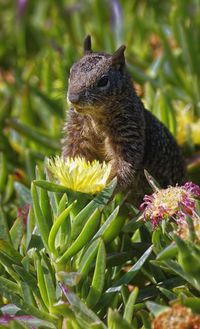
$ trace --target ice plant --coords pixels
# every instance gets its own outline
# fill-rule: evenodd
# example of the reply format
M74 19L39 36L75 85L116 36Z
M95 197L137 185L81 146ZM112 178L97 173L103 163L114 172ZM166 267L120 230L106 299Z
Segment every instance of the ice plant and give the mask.
M57 156L53 160L49 160L48 168L53 175L59 183L68 188L76 191L85 193L94 194L102 190L107 184L111 169L111 165L104 162L102 163L96 160L92 162L87 161L83 158L78 157L74 158L66 158Z
M174 219L178 222L184 222L186 219L186 215L197 216L196 211L195 198L200 199L200 187L195 184L191 182L187 182L184 186L177 186L173 187L171 186L165 189L156 190L151 196L145 194L144 201L139 208L144 211L144 220L150 220L155 228L161 220L165 219L170 217Z
M199 329L200 327L200 316L193 313L191 309L178 304L174 304L168 311L165 311L157 316L153 321L152 325L152 329L167 329L165 328L174 329Z

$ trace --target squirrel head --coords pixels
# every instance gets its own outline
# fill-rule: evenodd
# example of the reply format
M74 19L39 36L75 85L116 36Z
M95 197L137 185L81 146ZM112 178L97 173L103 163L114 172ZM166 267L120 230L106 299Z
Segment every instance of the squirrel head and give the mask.
M126 70L124 52L126 47L123 45L111 55L103 52L92 52L91 41L90 36L87 36L84 41L84 56L71 67L68 88L68 100L77 111L84 114L99 115L103 113L103 111L108 104L112 104L115 100L113 97L117 95L119 97L124 93L127 87L127 79L130 80L129 76Z

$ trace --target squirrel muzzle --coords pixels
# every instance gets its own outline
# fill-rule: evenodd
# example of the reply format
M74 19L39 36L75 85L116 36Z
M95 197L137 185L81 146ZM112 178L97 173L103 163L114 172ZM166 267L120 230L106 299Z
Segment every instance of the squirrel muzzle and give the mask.
M78 104L80 100L80 96L77 94L69 93L68 96L68 101L73 105L77 105Z

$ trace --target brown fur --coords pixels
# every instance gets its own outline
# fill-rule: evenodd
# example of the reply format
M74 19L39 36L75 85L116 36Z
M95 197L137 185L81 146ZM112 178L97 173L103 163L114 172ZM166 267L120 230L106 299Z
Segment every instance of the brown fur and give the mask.
M146 181L143 172L145 168L155 177L162 186L173 185L182 181L184 176L184 166L180 151L174 139L165 126L160 122L148 111L144 107L141 101L136 94L132 86L132 82L126 68L124 54L125 46L120 47L113 55L91 52L91 40L86 40L84 44L85 54L79 61L73 65L70 74L68 93L68 99L73 106L69 112L67 121L64 128L63 151L63 156L81 156L91 161L95 159L111 162L112 166L111 178L117 175L118 179L118 189L123 190L130 188L144 193Z

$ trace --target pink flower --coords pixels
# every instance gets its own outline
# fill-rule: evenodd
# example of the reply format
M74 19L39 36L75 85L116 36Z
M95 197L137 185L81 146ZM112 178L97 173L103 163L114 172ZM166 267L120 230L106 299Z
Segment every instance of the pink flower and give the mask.
M199 199L200 199L200 187L197 185L191 182L187 182L183 187L195 197Z
M159 189L154 192L151 196L147 195L144 196L144 202L140 205L140 210L144 212L144 219L151 221L154 228L156 227L161 220L168 218L172 218L178 222L186 222L186 215L192 216L196 214L195 203L195 199L200 199L200 187L192 182L187 182L185 185L181 186L169 187L165 189Z
M23 16L26 10L27 4L28 4L28 0L17 0L17 17L19 17L19 18Z

